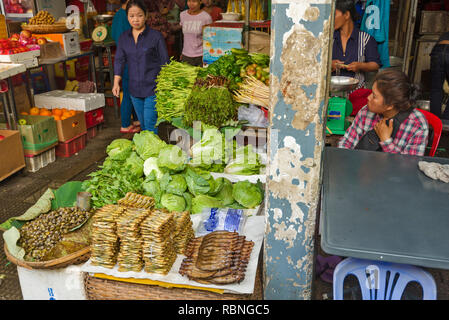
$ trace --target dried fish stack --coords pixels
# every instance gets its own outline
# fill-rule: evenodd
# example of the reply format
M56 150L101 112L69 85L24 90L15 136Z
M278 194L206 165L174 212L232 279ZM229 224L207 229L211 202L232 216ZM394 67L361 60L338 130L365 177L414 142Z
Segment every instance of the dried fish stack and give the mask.
M124 209L116 205L107 205L97 211L93 217L91 253L91 263L94 265L100 266L108 268L112 268L116 265L119 246L117 232L117 227L116 222L119 216L123 213Z
M129 192L125 195L125 197L117 201L118 205L128 207L135 208L139 208L150 209L154 207L155 203L155 202L154 198L153 198L135 193Z
M184 254L187 246L191 239L194 238L194 233L193 226L192 222L190 218L190 213L187 211L181 213L177 212L174 213L175 227L174 240L176 248L176 252L179 254Z
M117 260L118 262L118 271L124 272L127 271L132 271L139 272L143 269L142 250L142 245L143 243L141 235L141 224L144 219L151 214L151 211L145 209L135 208L128 208L124 214L119 219L117 223L117 231L120 241L120 247Z
M143 259L145 264L144 268L145 272L167 274L170 270L177 257L175 244L172 237L173 237L175 230L174 214L164 210L154 210L149 217L144 220L141 225L141 233L143 241Z
M224 284L239 283L244 280L246 268L255 242L245 240L245 236L239 236L237 232L216 231L205 236L193 239L189 244L186 250L186 256L181 265L179 272L180 274L200 283L211 284Z

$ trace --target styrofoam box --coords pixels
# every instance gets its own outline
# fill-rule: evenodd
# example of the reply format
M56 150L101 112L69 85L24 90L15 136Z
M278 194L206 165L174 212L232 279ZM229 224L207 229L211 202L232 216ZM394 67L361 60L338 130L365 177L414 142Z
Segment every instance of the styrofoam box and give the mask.
M22 294L24 300L87 300L84 289L83 276L80 265L71 265L67 267L59 269L35 269L31 270L18 266L17 267Z
M23 64L14 64L4 63L0 63L0 79L5 79L13 76L26 71L26 66Z
M40 56L40 50L33 50L25 52L9 55L0 55L0 62L16 63L20 63L23 61L31 60L39 56Z
M86 112L94 110L105 106L105 97L103 93L81 93L69 91L59 90L52 91L36 95L34 97L36 107L52 109L57 108L65 108L71 110L82 111Z

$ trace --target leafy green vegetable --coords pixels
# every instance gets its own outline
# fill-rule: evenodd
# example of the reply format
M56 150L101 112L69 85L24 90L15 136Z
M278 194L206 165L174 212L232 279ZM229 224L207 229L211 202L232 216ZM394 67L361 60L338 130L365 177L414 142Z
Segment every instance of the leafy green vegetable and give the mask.
M183 212L186 207L186 202L183 196L180 196L168 193L164 193L161 198L161 205L170 211L181 212Z
M164 168L172 171L173 172L177 172L185 170L186 164L188 159L186 154L180 147L173 145L168 145L162 149L159 154L158 161L157 163L160 168Z
M210 208L219 208L223 207L223 205L220 200L217 199L213 197L206 195L200 194L192 199L192 208L191 212L192 214L196 214L201 213L203 209Z
M206 194L213 190L215 186L215 182L213 178L209 172L196 168L188 166L185 172L185 178L189 191L195 196L202 194Z
M125 163L124 165L129 167L130 169L136 176L141 177L143 174L143 168L144 162L139 156L136 152L132 151L130 155L125 161Z
M158 182L154 180L145 180L143 183L142 188L143 186L144 195L152 197L155 199L156 203L160 203L162 195L162 191Z
M186 192L183 195L184 198L186 202L186 207L184 211L191 211L192 205L192 195L190 193Z
M263 195L262 191L259 186L250 182L245 180L246 181L239 181L233 185L233 190L232 195L235 200L240 204L246 208L253 208L257 207L261 203L263 199Z
M106 152L110 158L110 160L116 160L123 161L127 159L131 153L132 151L133 145L132 141L125 139L115 139L107 146L106 151Z
M185 179L183 175L179 174L176 174L171 176L171 180L170 181L167 185L165 189L166 192L181 196L182 196L187 189L187 184Z
M233 190L233 186L231 182L228 179L222 178L223 180L221 189L215 197L217 199L221 201L223 205L223 206L227 207L233 203L235 201L232 195Z
M83 189L92 194L92 208L100 208L107 204L115 204L117 201L125 196L127 192L143 193L143 179L141 176L137 176L129 167L124 167L117 162L114 162L114 165L110 165L88 175L92 178L83 182Z
M151 157L157 157L161 149L168 145L163 141L154 133L146 130L134 135L133 140L136 151L140 157L144 160L146 160Z
M260 174L260 170L263 166L260 161L260 158L258 154L252 150L252 145L248 145L240 148L236 150L235 158L228 162L228 163L224 169L224 172L228 174L245 175L255 175Z
M149 157L151 158L146 159L143 166L144 174L146 177L150 176L150 174L154 173L154 177L153 180L155 179L160 180L164 174L164 170L160 169L157 163L158 163L158 158L154 157Z

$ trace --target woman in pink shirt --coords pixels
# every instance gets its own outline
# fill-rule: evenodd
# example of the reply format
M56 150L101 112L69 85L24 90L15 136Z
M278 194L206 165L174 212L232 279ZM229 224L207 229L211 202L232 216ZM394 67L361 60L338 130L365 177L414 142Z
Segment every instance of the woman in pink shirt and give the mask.
M209 14L201 9L201 0L188 0L187 3L189 9L180 13L180 26L181 24L184 38L183 50L182 51L181 60L195 66L202 66L203 47L202 32L204 26L212 23L212 19Z

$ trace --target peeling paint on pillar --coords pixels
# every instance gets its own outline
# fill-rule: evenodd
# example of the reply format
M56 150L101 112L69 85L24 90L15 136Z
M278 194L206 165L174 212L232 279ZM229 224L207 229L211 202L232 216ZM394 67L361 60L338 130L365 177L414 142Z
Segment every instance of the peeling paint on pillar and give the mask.
M271 125L269 131L269 159L267 187L264 257L265 261L264 288L266 299L310 299L312 278L316 213L320 187L321 155L323 150L324 136L323 119L325 110L324 106L326 99L326 80L329 72L328 63L332 0L294 0L272 0L271 68Z

